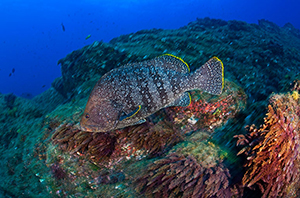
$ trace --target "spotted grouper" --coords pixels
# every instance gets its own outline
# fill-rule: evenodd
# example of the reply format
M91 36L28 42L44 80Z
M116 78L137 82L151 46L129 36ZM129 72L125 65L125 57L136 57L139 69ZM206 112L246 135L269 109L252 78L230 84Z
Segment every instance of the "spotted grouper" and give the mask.
M81 130L92 132L106 132L145 122L147 117L163 108L173 106L187 106L191 103L191 98L188 91L198 89L216 95L221 94L224 83L224 72L223 63L216 57L212 58L194 72L190 73L189 65L180 58L170 54L166 54L153 59L135 63L130 63L112 70L101 77L93 89L91 93L81 120L80 125Z

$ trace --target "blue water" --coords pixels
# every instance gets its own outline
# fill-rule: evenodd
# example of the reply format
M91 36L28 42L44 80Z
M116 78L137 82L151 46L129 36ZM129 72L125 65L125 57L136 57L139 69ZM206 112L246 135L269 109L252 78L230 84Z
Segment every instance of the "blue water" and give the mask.
M208 17L229 20L235 19L257 24L257 19L267 19L281 26L288 22L292 23L296 28L300 29L299 0L255 0L247 1L229 0L225 1L217 0L124 0L53 0L49 1L27 0L0 0L0 7L0 93L14 93L20 96L28 97L36 95L44 91L50 87L53 80L61 75L57 61L73 51L98 40L102 40L106 42L115 37L143 29L160 28L169 29L178 28L198 18ZM88 35L92 35L89 39L85 39ZM65 31L61 28L63 23Z

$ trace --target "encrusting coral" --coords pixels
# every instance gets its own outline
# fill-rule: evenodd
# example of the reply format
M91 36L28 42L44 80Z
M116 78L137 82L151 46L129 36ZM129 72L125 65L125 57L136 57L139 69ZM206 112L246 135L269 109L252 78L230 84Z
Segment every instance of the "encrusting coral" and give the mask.
M229 184L230 173L223 163L222 157L215 146L208 142L204 143L203 142L197 143L189 143L185 145L186 143L174 152L172 152L164 158L156 161L148 167L145 173L136 180L136 190L148 197L231 197L231 190Z
M299 104L290 93L285 94L276 94L271 96L267 116L264 120L264 124L259 128L257 128L253 125L248 127L249 133L246 135L237 135L234 137L238 138L237 145L242 145L245 147L237 154L242 154L246 155L246 164L245 162L246 171L243 177L243 185L250 187L258 186L263 194L263 197L294 197L299 196L297 184L299 184L299 162L300 157L299 153L300 137L299 131L300 127L299 119L300 113L300 109Z
M191 91L191 96L192 100L190 105L186 107L174 107L166 108L166 113L168 114L169 118L175 125L175 126L181 130L183 134L191 132L196 130L203 129L211 131L216 128L226 123L227 120L234 117L239 111L245 107L246 101L246 96L243 90L235 84L231 82L226 80L223 92L220 96L216 97L211 97L211 95L206 94L201 91L197 90Z

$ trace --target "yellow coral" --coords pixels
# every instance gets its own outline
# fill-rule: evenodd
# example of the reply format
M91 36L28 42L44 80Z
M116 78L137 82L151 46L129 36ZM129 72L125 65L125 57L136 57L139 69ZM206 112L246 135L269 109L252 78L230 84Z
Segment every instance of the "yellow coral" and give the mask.
M299 92L296 90L293 91L291 97L292 95L293 99L297 101L299 98Z

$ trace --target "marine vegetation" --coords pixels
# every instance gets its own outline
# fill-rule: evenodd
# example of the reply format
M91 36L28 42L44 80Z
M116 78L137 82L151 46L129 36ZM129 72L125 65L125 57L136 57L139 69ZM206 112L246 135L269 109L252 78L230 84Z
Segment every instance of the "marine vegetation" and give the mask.
M156 156L160 155L168 149L177 143L184 139L179 130L174 127L172 123L164 120L157 123L147 122L143 124L126 128L120 133L119 138L126 138L130 143L131 141L132 146L139 150L143 150L147 154L151 156Z
M197 143L191 142L179 145L178 149L173 151L164 158L160 159L149 165L146 171L136 181L136 190L144 195L148 197L225 197L230 197L231 193L229 181L230 179L230 175L229 171L223 163L224 154L222 152L218 147L209 142L202 143L204 142Z
M80 130L71 123L67 124L65 123L55 129L55 133L52 136L52 140L54 144L58 144L61 150L70 152L72 154L84 155L91 160L99 162L100 161L104 161L108 160L110 156L113 152L115 148L116 141L116 137L113 136L107 133L91 133Z
M237 135L234 137L238 138L237 145L245 147L237 154L244 154L246 158L245 167L246 171L243 177L242 183L247 187L253 188L258 187L261 191L264 197L299 197L299 182L300 176L299 172L300 148L300 132L299 134L300 124L299 120L300 110L299 100L294 98L291 93L286 94L273 94L270 98L268 109L267 117L264 118L264 124L258 128L254 125L248 126L248 134L244 135Z
M110 166L115 165L115 162L119 162L127 158L127 160L133 157L138 158L142 158L146 156L156 156L160 155L165 151L177 143L183 140L183 138L178 130L175 129L172 124L165 121L159 121L158 123L146 122L140 125L128 127L122 130L117 130L110 133L93 133L82 131L76 125L69 123L62 124L56 128L54 133L52 136L52 142L58 145L60 150L73 154L85 157L95 163Z
M289 23L281 27L266 20L259 20L259 24L249 24L241 21L204 18L193 21L180 29L168 30L158 29L144 30L114 38L108 43L98 41L72 52L57 62L61 67L62 76L54 80L51 88L29 100L17 96L0 94L0 167L0 175L4 178L0 184L0 197L150 197L169 194L170 197L196 196L211 197L285 197L299 197L299 105L300 77L299 73L300 41L300 31ZM153 115L137 120L124 129L117 127L109 132L94 133L81 130L79 123L82 116L90 94L98 80L114 69L126 64L143 63L164 58L172 58L186 72L188 68L183 59L189 64L190 73L186 73L187 76L193 75L208 60L216 56L224 63L224 74L226 78L221 95L211 95L203 90L192 90L182 95L181 99L191 102L190 107L175 99L178 105L171 107L171 103L149 111ZM118 111L116 121L129 121L144 110L139 104L123 111ZM135 95L127 87L125 94ZM155 86L169 81L155 81ZM174 54L174 56L160 56L163 54ZM249 134L244 134L246 124ZM115 108L120 108L119 103L115 103ZM159 104L152 99L153 104ZM239 147L235 146L237 139Z

